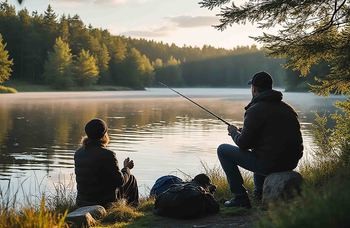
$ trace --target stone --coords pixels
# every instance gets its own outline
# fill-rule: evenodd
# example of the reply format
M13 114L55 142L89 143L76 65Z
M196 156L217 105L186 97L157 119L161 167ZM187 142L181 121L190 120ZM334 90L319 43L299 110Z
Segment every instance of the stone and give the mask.
M96 220L98 220L104 217L107 213L104 207L103 207L99 205L95 205L93 206L88 206L79 208L69 213L66 218L66 222L71 225L69 226L72 227L88 227L92 226L96 224Z
M302 181L303 179L300 173L293 171L288 171L282 172L273 173L267 176L264 183L263 187L263 191L262 202L265 206L271 203L276 203L282 200L287 200L300 193Z

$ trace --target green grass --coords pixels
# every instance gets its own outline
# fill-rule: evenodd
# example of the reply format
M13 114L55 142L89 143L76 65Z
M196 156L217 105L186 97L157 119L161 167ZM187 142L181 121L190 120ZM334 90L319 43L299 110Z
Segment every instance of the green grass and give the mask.
M342 168L335 171L333 176L322 183L318 183L317 185L304 185L303 191L302 195L294 200L294 201L287 204L283 203L274 207L269 209L265 216L257 223L257 227L320 227L348 227L350 224L350 218L349 214L350 208L350 173L348 168Z

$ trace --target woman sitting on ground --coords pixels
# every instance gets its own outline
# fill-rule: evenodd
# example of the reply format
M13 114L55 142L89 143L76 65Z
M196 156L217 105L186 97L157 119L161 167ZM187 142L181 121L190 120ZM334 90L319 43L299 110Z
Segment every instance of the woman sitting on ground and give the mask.
M118 162L113 151L106 149L109 139L107 132L108 129L106 123L100 119L93 119L85 125L85 131L87 136L82 139L82 146L76 151L74 156L77 187L78 192L76 202L77 206L101 205L107 207L113 202L119 199L126 199L127 203L134 206L138 205L139 198L137 182L134 176L130 174L130 170L134 167L134 162L127 157L124 161L124 168L119 169Z

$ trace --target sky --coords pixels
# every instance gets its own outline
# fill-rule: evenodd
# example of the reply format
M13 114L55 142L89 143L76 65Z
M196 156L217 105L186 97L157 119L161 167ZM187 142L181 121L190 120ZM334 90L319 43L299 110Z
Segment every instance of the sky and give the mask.
M225 31L219 31L211 26L218 24L218 17L214 16L220 11L218 9L211 11L201 7L198 3L200 0L98 0L24 0L20 6L16 0L8 0L10 4L15 5L17 10L19 9L26 8L30 11L37 11L42 14L50 3L54 10L59 15L73 15L78 14L86 25L90 24L94 27L108 29L113 35L122 35L134 38L142 38L169 43L174 43L179 46L188 45L201 47L206 44L216 47L221 47L229 49L239 46L257 44L248 36L254 36L261 35L262 31L257 29L255 25L235 25L226 29ZM235 2L243 2L241 0Z

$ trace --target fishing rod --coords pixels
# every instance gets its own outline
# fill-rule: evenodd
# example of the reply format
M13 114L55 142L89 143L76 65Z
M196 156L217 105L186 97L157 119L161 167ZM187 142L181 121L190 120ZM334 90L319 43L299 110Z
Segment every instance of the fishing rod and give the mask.
M215 117L219 120L226 124L226 125L230 126L231 124L226 121L215 114L202 106L192 100L186 96L182 94L165 84L159 81L158 82L158 83L164 86L173 91L184 98L191 102L205 111Z

